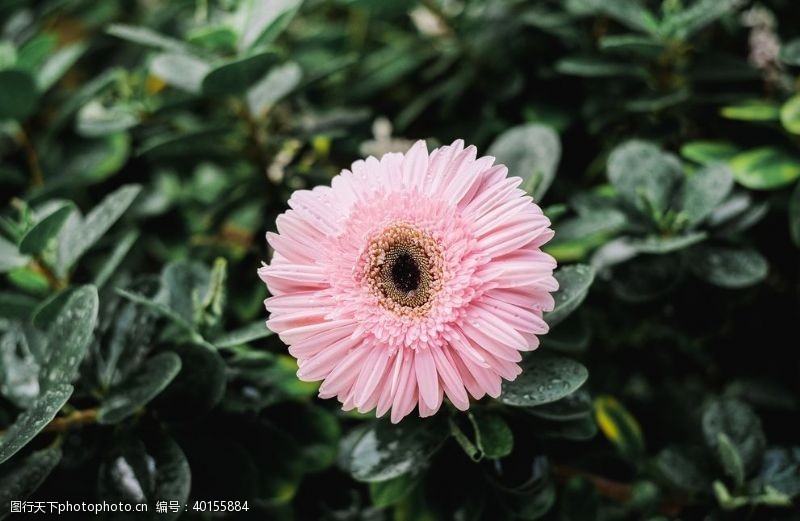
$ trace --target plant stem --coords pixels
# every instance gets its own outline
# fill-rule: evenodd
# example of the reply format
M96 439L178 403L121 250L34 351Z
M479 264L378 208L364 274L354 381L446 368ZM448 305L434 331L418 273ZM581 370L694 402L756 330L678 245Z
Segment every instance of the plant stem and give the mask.
M43 174L36 150L24 126L21 126L18 138L20 144L25 152L31 176L31 185L35 187L42 186L44 183Z
M95 423L98 411L95 407L91 409L81 410L77 410L67 415L53 419L43 430L43 432L64 432L74 426L80 426Z

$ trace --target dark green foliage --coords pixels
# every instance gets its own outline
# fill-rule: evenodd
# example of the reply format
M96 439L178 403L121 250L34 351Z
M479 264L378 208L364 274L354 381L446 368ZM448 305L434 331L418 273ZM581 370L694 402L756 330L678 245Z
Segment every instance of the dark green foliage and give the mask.
M0 234L0 520L10 514L11 501L148 502L149 514L98 517L113 519L536 520L797 520L800 501L800 364L796 345L800 304L800 27L794 0L309 0L107 1L11 0L0 3L0 183L4 197ZM558 261L555 309L544 316L551 329L536 352L524 354L522 375L463 412L446 403L434 418L407 417L398 425L316 399L318 384L301 382L284 344L265 327L265 289L255 272L270 255L264 239L293 191L323 184L363 155L404 150L419 137L432 147L460 138L506 165L552 222L556 237L543 248ZM212 515L193 508L205 500L214 509L240 510ZM158 501L178 501L179 510L155 513Z

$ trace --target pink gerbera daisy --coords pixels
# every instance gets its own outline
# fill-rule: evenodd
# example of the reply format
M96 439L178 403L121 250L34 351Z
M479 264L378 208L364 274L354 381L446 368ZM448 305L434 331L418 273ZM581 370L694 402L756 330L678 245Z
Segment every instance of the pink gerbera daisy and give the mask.
M555 306L551 293L559 287L552 274L556 262L539 248L553 236L549 221L521 188L519 177L507 178L507 167L493 164L494 157L477 158L475 146L465 148L461 140L429 152L421 140L405 154L393 153L356 162L331 180L333 184L295 192L287 203L292 208L277 218L278 233L267 233L267 240L274 250L272 262L258 270L273 296L264 302L271 315L266 325L280 336L298 362L298 378L307 381L323 380L318 394L323 398L338 397L345 410L356 408L363 413L376 408L379 417L391 409L391 422L397 422L418 406L420 416L430 416L440 408L444 395L461 411L469 408L469 395L476 399L500 395L502 379L513 380L520 372L521 352L537 348L538 336L549 329L541 314Z

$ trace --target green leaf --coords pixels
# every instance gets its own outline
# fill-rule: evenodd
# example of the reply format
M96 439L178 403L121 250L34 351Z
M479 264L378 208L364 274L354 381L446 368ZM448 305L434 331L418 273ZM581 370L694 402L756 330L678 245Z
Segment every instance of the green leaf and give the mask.
M85 218L77 217L75 222L66 226L59 237L58 270L61 275L66 274L83 254L95 244L127 210L141 190L141 185L124 185L104 198L102 202L90 211Z
M790 197L788 209L789 223L790 232L792 239L796 247L800 248L800 183L798 183L792 193Z
M170 352L165 352L154 356L146 361L134 372L120 384L111 390L109 394L103 401L98 411L97 419L98 423L111 424L118 423L136 412L163 391L181 370L181 359L177 354Z
M616 147L611 153L608 159L607 169L608 179L615 188L619 196L624 202L657 220L667 211L675 190L684 176L680 162L675 156L662 152L655 144L643 141L632 140Z
M261 116L273 105L284 97L297 87L302 77L302 71L299 65L294 62L289 62L273 68L260 80L251 87L247 93L247 101L250 113L256 116Z
M20 253L18 247L1 236L0 237L0 273L4 273L16 268L26 265L30 259L29 257Z
M84 53L88 47L87 43L79 42L62 47L46 60L44 64L37 70L36 77L36 83L39 91L43 93L50 89L80 58Z
M780 109L780 120L786 130L793 134L800 134L800 95L795 95L785 102Z
M569 421L581 419L590 415L593 410L593 405L591 397L588 392L583 389L578 390L556 401L549 403L525 409L527 413L546 420L557 421Z
M508 168L510 176L520 176L523 180L522 186L533 196L535 201L540 201L550 186L555 176L561 153L561 145L557 134L549 127L534 123L530 123L509 129L496 138L488 150L489 155L496 157L498 164L503 164Z
M622 34L620 35L607 35L600 38L599 43L599 48L604 51L648 57L656 57L664 51L664 44L658 40L651 37L634 34Z
M654 299L667 293L673 289L681 279L684 267L674 253L660 255L644 255L637 257L614 268L614 275L611 281L612 289L617 297L629 302L644 302Z
M179 356L181 361L180 371L165 390L158 396L155 405L161 413L166 412L172 417L179 418L197 418L213 409L221 400L224 396L227 382L225 362L218 352L204 345L190 344L181 344L170 349Z
M161 277L164 294L161 299L179 316L187 323L196 325L199 321L201 309L201 300L208 292L211 285L211 273L206 266L198 262L185 260L170 263L163 269Z
M738 104L726 106L720 109L720 114L727 119L762 122L777 121L780 117L780 107L774 102L762 100L749 100Z
M659 33L659 22L656 17L645 5L641 0L616 0L612 1L600 0L591 0L589 3L598 11L614 19L620 23L630 28L650 34L655 35Z
M86 285L72 289L66 296L61 307L47 330L47 337L49 357L43 365L40 380L40 385L44 390L52 386L71 382L74 378L92 340L97 321L99 305L97 288L91 285ZM61 304L58 300L55 305Z
M680 446L670 446L660 451L656 458L656 467L663 478L674 488L691 493L698 493L707 492L711 485L711 479L708 470L704 464L704 455L702 451Z
M559 284L559 290L553 294L555 305L553 311L545 314L545 319L551 328L555 326L569 316L585 299L594 280L595 272L589 265L578 264L561 267L553 273Z
M69 160L62 168L64 178L80 180L89 183L97 183L118 172L125 164L130 154L130 136L125 132L105 134L99 138L83 141L76 144Z
M689 175L683 185L680 204L681 212L686 219L687 225L691 227L699 223L709 216L714 210L719 205L725 200L732 190L734 182L733 176L729 167L721 163L706 166Z
M211 69L209 64L198 58L189 55L167 52L155 56L150 63L150 74L159 78L170 85L193 94L199 94L202 90L203 80Z
M130 301L141 305L168 319L185 331L190 334L193 340L202 341L202 337L196 332L193 325L185 320L182 316L177 313L167 305L153 300L143 295L131 292L117 287L116 293Z
M3 94L0 97L0 119L11 118L9 119L23 120L34 112L37 106L37 101L38 95L34 78L27 72L15 69L7 69L5 70L0 70L0 90Z
M597 57L581 57L580 56L563 58L556 63L556 70L562 74L582 77L597 78L640 77L644 76L644 71L639 67L628 62L610 60L605 58Z
M695 0L688 7L667 18L663 24L662 28L662 32L676 37L680 39L685 39L727 14L734 12L739 4L738 0Z
M221 96L242 93L264 76L268 69L277 62L277 55L271 52L264 52L247 57L233 60L216 67L207 74L202 82L202 92L207 95L214 96Z
M13 324L0 336L0 392L10 401L22 409L28 408L36 399L40 393L39 376L40 368L38 352L31 342L35 342L34 338L29 339L25 328L17 324Z
M594 401L594 411L597 424L606 437L617 449L621 455L631 463L638 464L645 453L644 439L639 424L636 420L616 398L609 396L599 396Z
M349 452L348 467L354 479L366 482L377 482L389 480L410 472L416 471L427 464L429 459L438 449L445 439L445 431L439 427L435 420L424 421L406 417L403 422L395 425L385 421L378 421L369 426Z
M800 66L800 38L796 38L783 44L781 47L779 56L780 60L789 65L796 66Z
M184 42L164 35L146 27L136 26L121 24L111 24L106 30L107 33L127 41L148 47L180 53L186 53L191 50Z
M116 244L111 252L104 261L94 280L96 286L102 288L115 273L120 265L126 258L131 249L137 240L139 236L138 230L131 230L124 235Z
M800 495L800 447L775 447L767 449L763 458L758 480L766 485L774 488L782 493L794 498Z
M122 503L129 504L146 503L152 506L158 501L177 501L181 507L177 513L169 509L165 512L152 512L147 515L136 514L136 519L169 520L177 519L183 513L183 506L187 503L191 485L191 468L180 446L163 431L147 432L143 441L130 437L123 437L114 443L111 450L102 461L97 477L100 498L111 503Z
M54 386L43 392L29 408L21 413L0 440L0 465L7 460L31 441L46 425L50 423L71 396L74 388L67 384L54 385Z
M211 341L218 348L227 348L249 343L257 340L271 336L273 332L267 328L264 321L260 320L241 328L225 333Z
M748 405L736 400L724 399L713 401L706 406L702 419L702 428L707 446L719 454L720 434L724 434L741 457L746 474L752 472L760 463L766 444L766 440L759 419Z
M379 482L369 482L369 491L372 504L377 508L385 508L395 504L407 496L417 483L418 479L414 476L410 474L405 474L395 478Z
M684 144L680 150L681 155L685 158L701 165L708 165L720 162L727 162L739 153L739 149L731 143L722 141L693 141Z
M700 245L688 250L688 265L691 271L698 277L712 284L725 288L737 289L753 285L758 283L765 279L768 273L768 265L766 260L760 253L753 249Z
M40 253L48 244L50 240L57 236L69 216L76 209L73 203L64 203L46 215L31 228L26 233L19 242L19 249L21 253L28 255L35 255Z
M21 461L14 461L0 468L0 520L11 514L11 501L23 501L39 488L44 481L61 460L62 454L60 447L51 447L31 453Z
M514 439L512 430L502 417L496 414L484 411L476 411L473 413L468 413L475 429L476 444L486 458L494 459L506 457L512 452Z
M96 99L88 103L81 108L77 116L76 123L76 131L83 136L88 137L102 137L107 135L121 132L137 125L139 121L138 115L128 108L121 106L106 107Z
M723 432L717 432L717 455L720 463L728 476L732 478L737 488L744 484L745 476L745 472L742 460L737 449L733 444L728 436Z
M269 2L254 0L249 0L242 3L244 25L241 31L239 46L240 50L250 49L254 47L267 44L272 40L286 27L302 4L302 0L277 0Z
M627 244L638 253L657 254L661 255L672 252L684 249L694 244L704 241L707 237L707 232L693 232L679 235L667 236L649 235L643 238L633 238L627 239Z
M541 353L534 353L522 361L523 371L514 381L504 381L502 385L502 393L498 400L507 405L522 407L531 407L556 401L574 392L584 384L588 377L588 371L583 365L569 358L559 357Z

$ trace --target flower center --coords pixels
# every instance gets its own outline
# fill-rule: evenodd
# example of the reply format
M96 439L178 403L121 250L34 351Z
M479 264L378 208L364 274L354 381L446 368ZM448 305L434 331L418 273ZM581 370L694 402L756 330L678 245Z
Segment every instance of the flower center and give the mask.
M371 241L367 253L366 282L383 306L399 314L424 314L430 306L431 300L441 285L442 271L442 256L440 247L434 239L420 230L406 223L396 223L387 228Z

